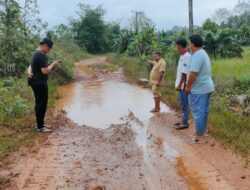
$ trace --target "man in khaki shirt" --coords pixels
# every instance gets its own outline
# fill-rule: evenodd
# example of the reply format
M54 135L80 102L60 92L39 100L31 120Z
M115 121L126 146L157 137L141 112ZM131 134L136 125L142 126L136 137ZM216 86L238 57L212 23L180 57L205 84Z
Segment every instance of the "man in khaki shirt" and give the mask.
M155 61L149 61L148 63L152 65L154 65L152 70L150 74L150 80L149 82L152 89L154 95L155 105L154 109L151 110L152 113L156 112L160 112L161 91L162 84L163 84L166 65L165 61L164 61L160 52L156 52L154 57L155 59Z

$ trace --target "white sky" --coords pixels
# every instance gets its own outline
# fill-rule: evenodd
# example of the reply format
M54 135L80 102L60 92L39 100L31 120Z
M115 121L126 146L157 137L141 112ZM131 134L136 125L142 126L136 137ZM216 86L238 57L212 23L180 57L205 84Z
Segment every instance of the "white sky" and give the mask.
M49 26L53 26L61 23L68 24L68 17L76 17L77 5L79 2L95 6L99 5L103 5L103 8L107 10L107 12L105 16L105 20L109 22L115 21L119 21L122 26L126 26L130 17L133 14L132 11L144 11L149 18L151 18L156 25L157 29L171 29L174 25L183 26L188 26L188 0L38 0L39 6L40 6L41 16L43 20L49 23ZM194 4L194 25L201 25L203 21L212 15L216 9L221 8L227 8L231 10L239 0L193 0ZM23 3L25 0L17 0Z

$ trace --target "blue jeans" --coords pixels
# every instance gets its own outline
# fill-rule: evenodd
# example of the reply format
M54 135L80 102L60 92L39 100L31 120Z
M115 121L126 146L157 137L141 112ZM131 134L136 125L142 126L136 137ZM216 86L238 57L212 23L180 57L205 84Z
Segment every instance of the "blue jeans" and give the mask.
M190 93L189 98L190 107L195 121L196 135L199 136L203 136L205 132L207 126L208 116L210 104L210 99L211 93L205 94L196 94Z
M182 111L183 115L182 116L182 124L184 125L188 125L189 113L188 97L188 93L187 95L184 91L180 91L178 94L178 97Z

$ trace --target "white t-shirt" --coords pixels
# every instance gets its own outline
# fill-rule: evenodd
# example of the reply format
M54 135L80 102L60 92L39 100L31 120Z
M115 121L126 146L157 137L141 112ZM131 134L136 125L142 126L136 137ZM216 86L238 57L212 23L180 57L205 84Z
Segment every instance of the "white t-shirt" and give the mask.
M191 56L192 55L188 52L184 53L186 54L181 55L179 60L178 65L176 79L175 88L178 87L179 84L181 80L182 73L187 74L188 74L189 70L188 72L188 68L190 68ZM184 83L182 87L183 89L184 87Z

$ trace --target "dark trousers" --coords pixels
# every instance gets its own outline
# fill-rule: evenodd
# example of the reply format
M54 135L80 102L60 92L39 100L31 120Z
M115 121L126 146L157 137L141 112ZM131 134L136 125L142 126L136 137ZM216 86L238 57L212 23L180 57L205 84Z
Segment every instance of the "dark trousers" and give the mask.
M42 128L44 125L44 118L46 113L48 100L48 85L46 84L38 84L36 85L32 85L31 87L34 93L35 99L35 112L36 116L37 128Z

